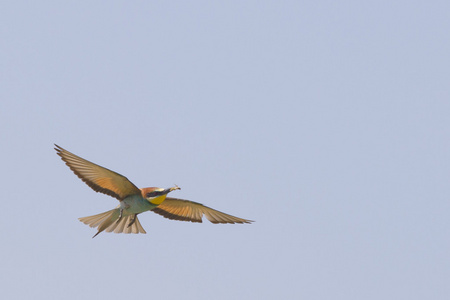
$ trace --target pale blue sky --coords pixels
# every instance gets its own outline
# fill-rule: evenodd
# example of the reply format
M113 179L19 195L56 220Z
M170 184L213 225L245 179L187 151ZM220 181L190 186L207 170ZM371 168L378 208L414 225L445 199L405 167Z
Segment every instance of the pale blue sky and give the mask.
M359 299L448 299L450 295L450 117L450 3L444 1L93 1L5 1L0 4L0 103L2 210L0 290L7 299ZM68 169L53 151L53 142L85 158L129 177L137 186L182 187L172 196L193 200L234 215L257 221L251 225L212 225L170 221L150 212L139 217L147 235L102 234L91 240L94 231L76 218L100 213L118 205L114 198L95 193Z

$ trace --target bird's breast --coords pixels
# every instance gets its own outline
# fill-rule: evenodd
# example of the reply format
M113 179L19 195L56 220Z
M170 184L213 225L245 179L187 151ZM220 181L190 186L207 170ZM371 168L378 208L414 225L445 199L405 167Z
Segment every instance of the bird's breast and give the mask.
M143 196L137 195L133 195L126 198L120 202L120 206L124 211L124 213L129 214L135 214L144 212L152 209L158 205L156 205L152 204L142 197Z

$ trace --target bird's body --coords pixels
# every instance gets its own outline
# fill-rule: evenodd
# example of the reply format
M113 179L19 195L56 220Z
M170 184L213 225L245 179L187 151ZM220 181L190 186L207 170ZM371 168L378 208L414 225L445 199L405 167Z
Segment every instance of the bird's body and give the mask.
M60 147L55 144L57 153L62 159L77 176L94 190L111 196L120 201L118 206L114 209L100 214L87 217L79 218L81 222L85 223L91 227L98 227L98 231L94 236L98 235L101 231L120 233L146 233L139 221L137 215L146 211L152 211L169 219L196 222L201 222L204 214L211 223L227 223L231 224L240 223L251 223L252 221L235 217L218 211L192 201L167 197L167 193L181 189L177 186L166 189L152 187L139 189L125 177L115 172L95 164L75 155Z
M126 198L122 201L120 202L120 206L123 210L123 216L125 216L133 214L138 214L147 211L151 210L157 207L157 205L152 203L148 201L141 195L131 195Z

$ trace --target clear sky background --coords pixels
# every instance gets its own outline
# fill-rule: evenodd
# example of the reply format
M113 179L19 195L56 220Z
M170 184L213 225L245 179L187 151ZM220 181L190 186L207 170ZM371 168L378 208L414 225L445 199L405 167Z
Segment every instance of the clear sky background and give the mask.
M449 299L450 293L450 58L450 3L446 1L18 1L3 1L0 5L0 95L1 165L0 180L2 188L0 288L5 299L425 299ZM170 221L150 212L139 217L147 235L102 234L91 240L96 230L79 222L77 218L103 212L117 206L116 199L92 191L67 168L53 150L53 143L130 178L138 187L179 185L182 189L171 196L193 200L234 215L257 221L251 225L213 225L205 220L202 224Z

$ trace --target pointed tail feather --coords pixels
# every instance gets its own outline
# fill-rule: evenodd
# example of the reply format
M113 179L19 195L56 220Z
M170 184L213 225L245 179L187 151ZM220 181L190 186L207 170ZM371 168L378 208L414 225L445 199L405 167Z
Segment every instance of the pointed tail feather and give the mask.
M130 226L128 226L132 221L135 215L123 216L120 221L118 221L121 209L117 208L112 210L99 214L91 216L79 218L80 221L87 225L94 228L98 226L98 231L93 237L93 238L103 231L109 232L120 233L125 233L127 234L132 233L136 234L141 233L145 234L146 232L143 228L138 219L136 215L136 221Z

